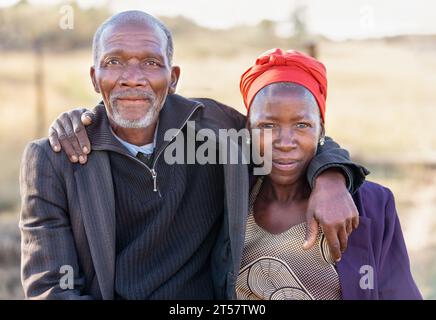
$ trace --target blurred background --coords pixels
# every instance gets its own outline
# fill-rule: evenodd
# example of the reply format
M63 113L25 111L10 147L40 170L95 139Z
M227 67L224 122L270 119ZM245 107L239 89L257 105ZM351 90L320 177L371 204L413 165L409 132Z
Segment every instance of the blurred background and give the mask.
M20 237L18 227L20 204L18 176L23 147L31 140L46 136L48 127L58 114L74 107L92 107L100 100L92 88L88 72L92 62L91 48L92 36L99 24L114 13L131 9L140 9L161 18L175 35L175 63L182 67L179 94L192 97L212 97L245 113L239 91L239 76L263 51L275 47L303 50L321 60L327 66L329 83L326 122L327 133L351 152L353 159L367 166L372 171L368 179L388 186L396 196L397 207L410 255L413 275L425 298L436 299L436 154L436 34L436 1L374 0L328 0L214 1L187 0L111 1L1 0L0 5L0 147L1 153L0 178L0 299L22 299L23 295L20 282Z

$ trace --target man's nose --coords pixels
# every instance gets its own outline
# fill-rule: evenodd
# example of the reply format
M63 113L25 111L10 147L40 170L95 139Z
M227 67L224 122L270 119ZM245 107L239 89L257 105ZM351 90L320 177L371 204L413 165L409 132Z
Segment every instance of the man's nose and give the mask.
M144 73L139 66L135 65L129 65L127 66L126 66L124 71L120 80L120 84L123 86L135 87L142 86L146 86L148 83Z

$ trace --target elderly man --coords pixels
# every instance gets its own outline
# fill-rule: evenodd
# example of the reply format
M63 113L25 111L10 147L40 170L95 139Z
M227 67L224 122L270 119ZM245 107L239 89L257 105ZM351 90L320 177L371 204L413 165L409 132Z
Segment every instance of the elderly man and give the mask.
M180 68L171 64L173 47L170 31L154 17L139 11L127 11L113 16L101 25L93 38L94 62L90 72L95 91L101 94L103 101L93 109L92 122L85 130L80 121L81 110L60 116L51 129L50 142L57 152L62 146L68 156L51 151L48 138L30 143L25 150L20 177L22 204L20 226L22 233L22 282L27 298L76 299L235 299L235 283L241 262L249 189L249 173L247 164L168 164L163 155L171 142L165 139L165 133L172 129L185 134L188 121L194 121L196 130L206 128L218 133L218 129L242 129L246 118L234 110L210 99L187 99L175 94ZM312 226L307 235L307 248L315 241L318 220L326 234L335 258L339 259L346 246L347 236L357 225L357 213L346 185L353 191L363 182L366 171L349 160L348 153L328 139L309 167L308 178L312 187L308 220Z

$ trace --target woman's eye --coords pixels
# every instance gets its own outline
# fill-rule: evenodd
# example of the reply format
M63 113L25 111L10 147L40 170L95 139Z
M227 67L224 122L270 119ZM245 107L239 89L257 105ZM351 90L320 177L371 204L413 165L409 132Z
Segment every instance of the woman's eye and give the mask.
M299 123L295 126L300 129L304 129L310 127L310 124L306 123Z
M271 123L264 123L266 124L261 124L260 127L262 129L271 129L275 128L275 125Z

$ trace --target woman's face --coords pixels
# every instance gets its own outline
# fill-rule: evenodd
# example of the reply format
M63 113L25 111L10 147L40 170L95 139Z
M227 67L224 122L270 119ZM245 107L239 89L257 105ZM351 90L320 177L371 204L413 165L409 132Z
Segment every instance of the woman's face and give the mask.
M249 116L249 128L254 129L260 129L260 154L265 157L264 161L271 161L271 172L269 176L274 183L281 184L291 184L304 177L309 163L316 153L319 140L323 130L318 107L314 98L306 88L295 84L286 84L281 83L268 85L258 93L252 103ZM271 158L265 154L264 150L272 150ZM271 134L266 134L266 129L271 129Z

